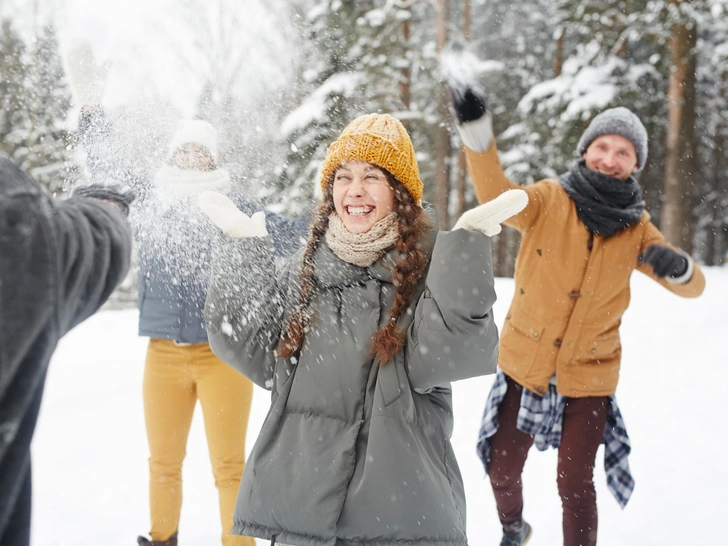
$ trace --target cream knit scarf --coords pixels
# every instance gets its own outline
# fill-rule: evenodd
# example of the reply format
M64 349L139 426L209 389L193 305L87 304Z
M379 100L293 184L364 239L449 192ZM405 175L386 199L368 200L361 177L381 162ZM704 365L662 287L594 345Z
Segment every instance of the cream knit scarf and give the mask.
M337 256L344 261L362 267L367 267L373 263L388 249L396 242L399 236L397 214L392 212L372 226L368 232L358 234L348 231L336 213L331 214L329 218L329 226L324 238L328 245Z
M181 169L172 165L163 165L155 177L154 182L155 188L164 195L184 197L197 197L202 191L215 191L223 193L229 191L232 187L230 176L227 170L223 168L218 168L210 171L190 170Z

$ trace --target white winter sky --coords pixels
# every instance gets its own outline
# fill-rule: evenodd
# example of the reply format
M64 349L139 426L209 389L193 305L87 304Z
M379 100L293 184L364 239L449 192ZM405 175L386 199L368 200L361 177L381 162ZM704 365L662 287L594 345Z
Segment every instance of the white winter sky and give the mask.
M204 17L192 20L185 18L181 0L0 0L0 11L5 16L10 15L15 23L26 33L32 32L33 26L52 20L57 30L62 53L82 42L90 43L98 60L112 63L103 104L111 107L135 102L156 96L168 100L185 116L191 115L207 69L204 63L197 58L193 44L195 31L204 34L205 24ZM235 8L237 19L225 17L232 30L228 31L237 60L218 58L222 65L229 67L239 61L241 93L258 91L262 81L275 84L285 78L286 60L291 57L287 51L281 22L275 20L275 10L271 9L268 0L203 0L198 3L205 6L209 13L224 3ZM210 49L217 51L221 44L215 42ZM217 31L216 39L226 33Z

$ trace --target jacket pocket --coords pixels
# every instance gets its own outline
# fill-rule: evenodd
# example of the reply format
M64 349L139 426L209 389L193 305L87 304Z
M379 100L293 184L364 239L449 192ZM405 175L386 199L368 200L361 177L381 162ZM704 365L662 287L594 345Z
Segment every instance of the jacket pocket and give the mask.
M516 330L530 339L539 343L545 330L545 326L541 321L523 313L519 313L514 315L509 315L510 325Z
M579 346L579 349L576 355L576 360L583 363L586 362L599 364L602 361L611 360L618 357L621 353L621 345L619 336L613 336L605 338L590 340L585 342Z
M518 312L507 315L501 337L499 363L506 373L511 373L523 379L527 376L538 356L540 344L544 336L545 326L542 321L522 312Z
M380 366L377 378L380 390L382 394L385 407L389 406L400 398L404 385L401 384L397 367L403 365L403 355L401 350L393 360L385 364L373 364Z

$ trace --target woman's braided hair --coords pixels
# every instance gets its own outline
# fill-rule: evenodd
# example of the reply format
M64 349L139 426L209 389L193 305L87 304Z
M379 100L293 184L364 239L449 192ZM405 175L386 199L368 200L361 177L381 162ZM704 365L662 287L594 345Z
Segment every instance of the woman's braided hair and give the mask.
M388 314L390 319L385 326L379 328L372 337L370 352L371 356L383 364L391 360L404 347L406 339L406 331L396 324L400 317L406 312L413 294L427 264L425 256L420 247L420 241L432 226L421 206L416 203L408 191L391 173L382 168L394 193L394 211L398 216L398 224L399 237L395 245L398 255L392 275L392 279L396 292L395 300ZM314 293L313 277L315 268L315 254L328 229L329 217L335 210L333 199L333 172L331 178L325 188L324 197L316 213L303 258L303 267L301 273L301 287L298 306L289 318L278 346L277 353L279 357L286 358L297 356L301 349L307 329L312 317L309 307Z

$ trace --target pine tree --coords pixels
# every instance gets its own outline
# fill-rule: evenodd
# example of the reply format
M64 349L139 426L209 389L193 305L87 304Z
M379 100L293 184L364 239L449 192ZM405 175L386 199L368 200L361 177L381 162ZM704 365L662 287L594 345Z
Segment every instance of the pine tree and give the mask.
M409 18L408 10L381 0L356 1L350 0L322 0L305 11L303 28L308 29L303 38L309 62L305 66L299 104L283 121L281 128L286 157L278 173L277 187L281 193L279 197L294 209L311 196L318 172L328 146L354 117L368 112L385 112L397 115L407 110L405 95L408 88L407 69L410 65L406 52L409 44L403 39L403 22Z
M71 187L79 175L79 170L71 158L69 134L65 127L66 114L70 106L70 93L65 81L54 28L50 25L43 28L35 38L32 47L24 47L8 21L3 23L3 60L0 70L3 76L3 86L2 131L4 151L36 180L54 193L62 192Z
M695 254L709 265L723 264L728 248L728 148L726 144L728 140L728 52L728 0L711 0L706 8L704 16L701 20L701 39L697 47L698 65L697 79L696 154L696 203L694 214L696 219Z
M645 43L641 33L646 2L640 0L612 5L594 0L583 2L565 0L559 3L553 20L564 41L564 59L557 76L533 85L520 101L518 106L519 124L511 130L515 145L523 149L516 159L528 162L522 171L532 173L532 177L554 176L564 171L576 157L575 152L579 137L593 116L608 107L623 105L634 111L645 123L651 136L655 136L649 113L664 104L664 92L659 71L655 65L662 57Z
M269 36L273 28L282 35L291 33L284 18L291 8L282 0L270 0L242 3L235 0L183 0L177 15L185 30L179 43L180 58L189 69L192 76L202 87L194 117L209 121L219 132L219 160L230 172L234 180L241 183L239 190L259 199L266 197L270 190L265 187L266 179L278 163L277 139L281 104L286 102L285 93L280 90L289 82L291 61L283 56L284 43L281 37ZM269 62L260 62L264 56Z
M7 138L21 123L27 107L25 102L27 98L24 87L24 81L26 70L24 62L25 54L25 45L9 20L2 20L2 31L0 35L0 133L2 137L0 144L2 151L13 158L16 147Z
M533 182L536 169L531 160L539 155L540 133L531 128L518 109L519 101L531 87L552 76L551 68L554 51L554 36L558 28L555 22L554 3L548 0L526 0L516 3L490 2L473 2L471 7L469 40L466 47L484 61L480 79L486 90L489 110L493 113L494 132L506 173L512 180L524 183ZM499 276L512 276L520 239L518 231L506 227L493 241L494 273ZM478 205L469 183L465 192L464 209ZM464 20L464 14L456 20Z
M726 83L727 0L674 1L624 0L613 3L590 0L561 0L552 4L531 0L515 5L499 3L479 7L473 11L473 40L480 46L481 57L503 61L504 71L491 75L486 82L503 164L512 179L528 183L545 176L559 175L576 156L574 149L581 133L594 115L607 107L622 105L632 109L646 125L650 140L647 167L639 179L654 223L678 225L679 233L670 235L672 241L688 249L695 242L699 257L716 264L728 246L727 200L725 183ZM669 110L684 106L685 114L673 117L681 123L673 134L673 145L668 140ZM679 190L665 193L666 180L680 174ZM680 28L694 43L685 42L681 53L675 46ZM679 220L662 219L666 206L681 215ZM680 94L670 99L667 91ZM677 73L685 77L677 82Z

